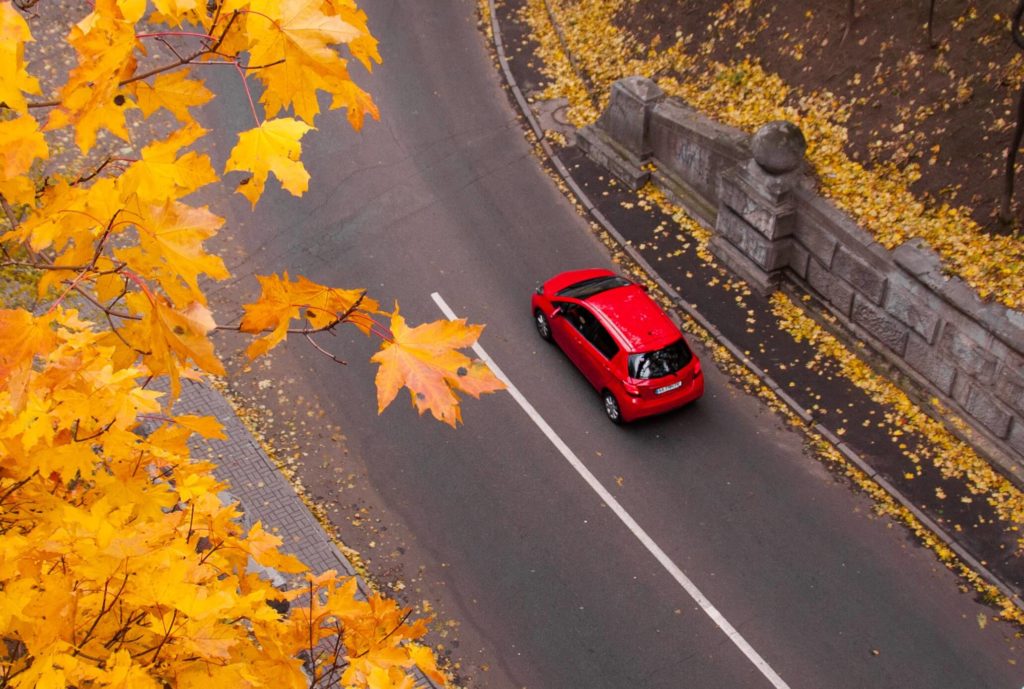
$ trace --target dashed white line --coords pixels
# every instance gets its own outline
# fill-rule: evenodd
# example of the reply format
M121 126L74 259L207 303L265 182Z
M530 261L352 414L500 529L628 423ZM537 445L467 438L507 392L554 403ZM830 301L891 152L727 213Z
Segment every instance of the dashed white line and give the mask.
M472 348L476 355L487 364L494 373L506 386L508 392L568 462L601 499L692 598L706 614L776 689L789 689L789 685L781 678L726 619L698 588L668 556L604 487L528 401L480 345L476 343ZM456 320L457 316L438 293L434 292L430 296L449 320Z

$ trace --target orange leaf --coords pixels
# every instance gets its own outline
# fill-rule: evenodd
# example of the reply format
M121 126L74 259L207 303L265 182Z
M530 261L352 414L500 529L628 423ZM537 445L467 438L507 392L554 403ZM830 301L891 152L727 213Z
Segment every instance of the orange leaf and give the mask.
M278 549L282 542L281 538L264 530L261 522L256 522L250 529L248 534L241 544L249 555L261 565L290 573L305 572L308 568L302 562L293 556L281 553Z
M48 155L48 147L35 119L29 116L20 116L13 119L0 121L0 192L9 203L18 204L34 202L35 187L28 173L35 159L46 159Z
M181 123L190 124L194 121L188 108L202 105L213 99L213 94L201 81L189 79L190 70L182 69L156 76L151 86L144 81L135 82L132 86L137 103L143 114L147 118L159 108L167 108Z
M301 137L313 127L292 118L280 118L266 121L256 128L241 133L226 165L225 172L236 171L247 171L252 173L252 177L237 188L254 206L262 194L268 174L272 172L280 180L282 187L296 196L300 196L307 190L309 177L301 161Z
M0 101L19 113L27 112L27 105L23 93L39 94L40 90L38 80L26 72L24 57L24 43L33 40L28 25L11 2L0 2L0 73L5 76L0 81Z
M133 21L126 20L115 0L97 0L94 12L88 15L73 28L69 40L78 54L78 66L73 69L60 94L61 104L51 112L45 130L51 130L73 124L75 128L75 140L82 152L87 152L94 146L97 130L104 128L128 142L124 111L131 106L120 86L120 82L134 72L136 64L134 53L137 41Z
M383 344L381 349L370 360L380 365L376 378L378 393L378 409L381 413L392 401L403 386L410 390L413 403L421 415L428 409L435 418L455 427L461 420L459 402L454 392L461 391L476 397L483 393L501 390L505 387L483 363L469 358L456 350L473 345L482 331L482 325L467 325L464 319L452 321L437 321L409 328L396 308L391 324L393 339Z
M249 358L255 358L265 353L282 341L286 336L288 327L293 319L305 318L313 329L326 328L358 305L361 312L374 312L378 306L375 301L364 297L364 292L357 290L341 290L320 285L301 276L295 281L290 281L287 272L282 278L276 275L256 276L261 286L262 292L258 301L244 306L245 314L240 325L241 331L249 333L258 333L271 330L270 334L251 343L247 350Z
M204 370L217 375L224 375L225 371L223 365L214 353L213 345L207 336L210 320L197 314L194 306L192 313L177 310L160 297L134 291L126 296L126 301L132 312L142 314L142 321L125 327L125 331L136 348L146 350L142 360L155 375L166 374L170 376L172 397L177 397L180 391L180 380L181 371L189 360ZM134 341L136 337L142 341Z

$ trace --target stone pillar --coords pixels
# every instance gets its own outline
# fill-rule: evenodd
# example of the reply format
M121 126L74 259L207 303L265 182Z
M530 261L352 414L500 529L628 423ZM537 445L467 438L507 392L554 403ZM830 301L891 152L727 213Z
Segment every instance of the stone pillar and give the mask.
M652 80L642 77L634 76L617 80L612 87L608 105L595 124L584 127L577 133L577 145L593 160L608 169L632 189L637 189L649 179L650 173L643 167L651 158L651 148L648 138L648 133L651 109L664 98L664 93Z
M709 246L720 260L746 280L756 290L766 294L778 288L783 269L789 265L792 241L791 236L795 225L795 207L790 193L802 178L806 142L799 128L787 121L775 121L762 126L751 139L752 159L745 165L724 173L721 180L721 195L714 236Z

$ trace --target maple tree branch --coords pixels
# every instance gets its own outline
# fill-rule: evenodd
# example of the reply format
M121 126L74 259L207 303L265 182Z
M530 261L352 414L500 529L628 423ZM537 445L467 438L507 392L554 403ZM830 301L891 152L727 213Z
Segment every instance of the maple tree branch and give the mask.
M121 627L104 645L109 651L115 644L126 640L126 636L129 630L137 623L142 621L149 614L145 611L141 611L135 616L130 615Z
M12 231L18 228L18 222L14 211L9 202L4 195L0 194L0 203L11 226ZM28 255L34 260L38 260L38 255L31 247L28 241L23 241L22 245ZM5 256L9 256L5 246L3 252Z
M402 627L406 621L412 614L412 610L409 609L394 628L378 640L377 643L385 641ZM371 651L368 649L354 657L358 658L366 655Z
M315 602L314 593L313 580L308 580L310 604L309 614L309 635L308 639L309 649L309 657L313 668L314 676L315 676L316 669L314 649L314 626L313 606Z
M191 505L188 531L186 537L186 542L187 544L190 540L193 533L193 526L195 511L195 505L193 502Z
M316 328L291 328L284 331L288 334L303 335L314 334L328 330L339 324L342 320L338 319L328 325ZM223 325L219 324L215 326L214 330L218 330L243 332L240 325ZM266 328L255 333L246 333L249 334L255 334L271 332L274 328Z
M237 59L234 63L235 68L241 79L250 107L253 116L257 127L261 126L261 123L256 111L255 104L248 84L246 75Z
M283 58L278 60L268 63L260 65L253 65L247 64L243 65L239 63L239 68L247 70L256 70L268 68L276 65L285 63L286 59Z
M39 474L38 468L33 473L21 480L15 483L0 496L0 504L3 504L7 499L11 495Z
M107 156L105 160L101 163L97 169L88 175L79 177L72 185L73 186L86 182L95 177L110 163L115 159L111 156Z
M0 195L0 203L1 204L12 230L16 229L19 223L18 223L13 210L5 196Z
M313 340L310 334L305 334L306 340L318 351L329 358L336 363L343 365L347 365L347 361L338 358L334 355L323 348Z
M5 260L2 265L6 266L15 267L31 268L41 270L64 271L78 271L87 269L89 266L67 266L50 263L45 263L29 261L19 261L13 259L9 260Z
M112 316L128 320L141 320L143 317L128 313L117 311L112 308L101 303L80 286L76 286L76 291L81 295L106 314L108 318ZM111 302L111 305L118 302L127 292L127 287ZM111 272L120 272L120 270L116 270ZM108 274L104 272L98 274Z
M100 436L107 432L112 427L116 420L116 417L92 435L82 438L77 437L80 422L77 418L74 423L74 429L72 433L72 438L74 442L87 442Z
M163 647L170 638L178 613L178 609L175 609L172 614L172 618L163 638L155 649L154 655L150 663L155 664L159 655L159 654ZM147 650L133 656L133 658L143 655L150 651Z
M118 209L113 215L107 225L103 234L97 242L96 248L90 264L94 267L102 254L104 246L112 231L117 218L124 209Z
M112 599L109 608L106 604L110 579L108 578L104 585L103 597L100 610L94 619L90 628L81 642L75 642L76 650L72 655L78 655L81 651L81 647L88 643L100 621L113 607L115 603L119 600L127 585L130 573L127 569L127 561L125 561L126 569L121 585L117 593Z

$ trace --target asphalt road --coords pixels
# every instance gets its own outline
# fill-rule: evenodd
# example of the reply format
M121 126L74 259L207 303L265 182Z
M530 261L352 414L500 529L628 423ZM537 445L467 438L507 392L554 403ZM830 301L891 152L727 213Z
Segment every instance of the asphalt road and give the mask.
M304 140L304 159L314 181L302 200L270 189L254 214L241 196L230 201L228 260L239 281L214 293L221 308L254 287L253 274L284 270L337 286L364 286L383 301L397 300L412 323L442 317L430 294L438 292L457 314L488 325L480 343L568 448L721 615L717 624L579 474L509 393L465 402L463 427L456 431L415 414L404 394L380 417L376 413L370 343L351 333L323 342L351 363L341 368L296 342L275 356L272 372L280 415L307 399L347 436L345 457L311 457L298 471L313 496L330 506L344 537L371 558L370 567L409 583L399 596L432 602L439 636L471 685L499 689L783 687L853 689L869 687L1018 688L1024 684L1024 653L1009 626L987 620L993 612L958 590L955 579L902 529L872 515L870 502L803 453L801 438L717 372L706 354L707 395L697 406L623 429L606 422L597 396L557 350L541 342L532 329L528 294L539 281L564 268L611 265L606 250L538 163L499 81L476 20L475 5L467 0L384 0L365 6L386 62L364 81L380 105L383 120L354 135L335 112ZM353 506L362 505L376 526L371 538L350 525ZM210 109L205 116L236 125L245 108Z

